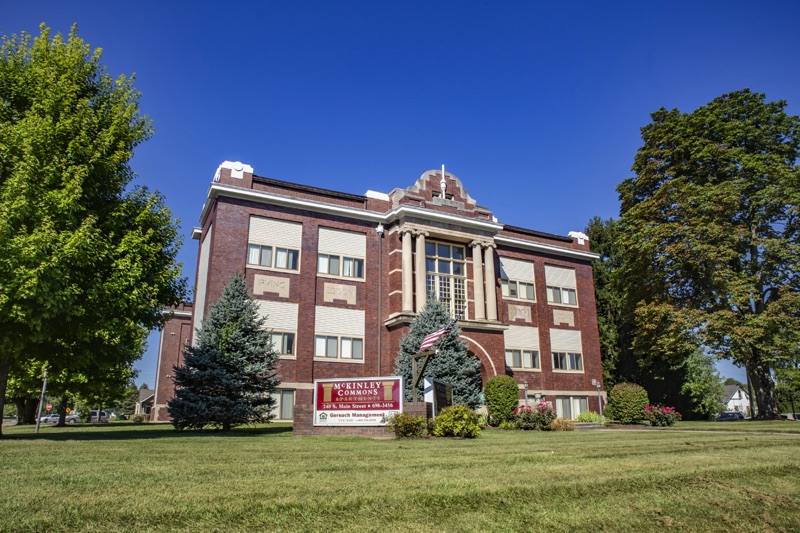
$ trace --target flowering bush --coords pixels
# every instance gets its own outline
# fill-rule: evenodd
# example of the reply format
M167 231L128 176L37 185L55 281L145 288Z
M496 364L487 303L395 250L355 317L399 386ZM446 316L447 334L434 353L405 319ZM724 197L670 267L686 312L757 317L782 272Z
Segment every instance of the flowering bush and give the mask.
M526 430L547 430L551 429L551 425L556 416L555 412L545 403L541 403L533 408L526 406L519 406L514 411L516 425L519 429Z
M681 420L681 414L673 407L669 407L657 405L647 405L645 408L645 419L650 422L651 426L662 427L673 426L675 422Z

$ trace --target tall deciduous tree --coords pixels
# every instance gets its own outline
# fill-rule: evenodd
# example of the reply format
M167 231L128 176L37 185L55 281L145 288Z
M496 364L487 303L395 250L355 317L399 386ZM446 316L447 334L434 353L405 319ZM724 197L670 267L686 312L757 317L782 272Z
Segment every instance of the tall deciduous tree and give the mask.
M689 397L692 411L704 418L709 419L724 409L722 402L724 391L721 378L714 366L714 358L710 355L705 353L699 348L681 364L685 369L685 378L680 391Z
M642 276L635 295L638 344L667 355L684 354L698 343L705 346L717 356L729 358L747 368L753 385L760 417L776 417L775 386L770 372L776 363L791 357L800 342L800 173L797 163L800 152L800 118L785 113L785 101L767 102L764 95L746 90L726 94L690 113L662 109L652 114L652 123L642 129L643 146L638 150L633 167L636 176L619 184L626 273Z
M276 400L271 396L280 383L275 371L278 355L272 345L270 333L265 330L266 318L259 316L258 306L248 294L243 278L237 274L226 286L220 299L212 306L197 333L197 345L186 349L183 365L174 368L175 397L167 404L176 429L201 429L206 427L219 428L226 431L238 425L249 423L268 422L273 418L272 409Z
M719 399L714 384L719 381L712 368L709 375L705 364L710 362L706 359L699 361L691 355L698 350L696 346L687 345L684 352L680 354L673 353L668 359L644 343L636 343L637 329L634 312L639 285L645 281L636 272L626 271L620 221L612 219L604 220L594 217L585 229L592 245L592 250L600 256L593 269L604 380L607 389L618 383L635 383L647 389L651 402L674 406L682 413L685 419L708 418L709 412Z
M425 372L425 377L432 377L449 384L453 387L453 404L477 408L480 404L481 383L480 360L470 355L462 340L457 339L461 329L456 324L450 333L439 340L433 347L439 352L431 358ZM397 357L395 375L403 376L405 384L405 400L412 401L412 365L410 356L418 354L424 337L444 327L452 320L446 307L434 297L429 297L424 308L412 323L406 336L401 340L400 349ZM423 392L423 381L421 380L417 391L421 400Z
M4 38L0 53L0 271L0 413L10 370L27 359L42 362L58 371L72 372L74 382L87 381L79 369L129 367L141 355L147 330L163 323L162 308L180 303L187 293L176 258L180 242L177 224L158 193L131 187L134 176L129 164L134 148L153 134L150 121L139 113L139 96L130 77L111 78L100 61L100 50L93 51L78 36L74 26L66 40L43 26L39 37L24 34Z

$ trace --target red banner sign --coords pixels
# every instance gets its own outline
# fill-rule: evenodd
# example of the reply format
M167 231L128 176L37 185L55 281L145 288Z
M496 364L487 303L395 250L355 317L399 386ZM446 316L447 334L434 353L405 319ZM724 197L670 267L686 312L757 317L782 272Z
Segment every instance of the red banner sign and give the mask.
M356 378L315 380L314 401L314 425L337 426L385 425L387 417L402 411L402 397L403 393L402 378L394 376L381 378Z

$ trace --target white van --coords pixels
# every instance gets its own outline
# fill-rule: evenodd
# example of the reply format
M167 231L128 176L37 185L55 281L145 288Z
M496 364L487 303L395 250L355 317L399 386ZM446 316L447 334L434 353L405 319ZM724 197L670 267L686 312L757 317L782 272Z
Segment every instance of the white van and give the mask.
M100 411L99 421L98 418L98 410L90 410L90 422L95 422L107 423L109 418L107 413L104 411Z

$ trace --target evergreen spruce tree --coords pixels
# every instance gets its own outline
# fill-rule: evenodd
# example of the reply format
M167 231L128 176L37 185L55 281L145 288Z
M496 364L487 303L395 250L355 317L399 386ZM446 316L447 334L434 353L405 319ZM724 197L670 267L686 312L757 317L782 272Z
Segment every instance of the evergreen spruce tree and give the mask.
M458 339L460 329L456 323L449 335L439 339L433 349L438 350L438 354L432 356L423 377L432 377L449 384L453 387L453 402L457 405L464 405L474 409L480 405L481 382L480 363L478 359L470 355L464 343ZM405 386L405 401L411 401L413 384L411 355L416 355L425 336L445 326L452 320L446 307L434 297L429 297L423 310L412 323L406 336L401 340L400 349L396 361L395 374L404 378ZM418 389L418 397L422 399L424 383L421 379ZM423 358L418 363L422 364Z
M243 278L237 274L225 288L221 297L210 309L197 333L197 345L186 349L183 366L174 367L176 390L175 397L167 404L176 429L198 429L209 427L225 430L243 424L269 421L273 416L271 411L275 401L271 396L280 382L275 372L278 355L272 346L270 333L264 329L266 318L258 316L258 307L247 293Z

